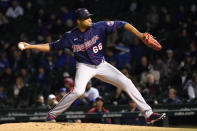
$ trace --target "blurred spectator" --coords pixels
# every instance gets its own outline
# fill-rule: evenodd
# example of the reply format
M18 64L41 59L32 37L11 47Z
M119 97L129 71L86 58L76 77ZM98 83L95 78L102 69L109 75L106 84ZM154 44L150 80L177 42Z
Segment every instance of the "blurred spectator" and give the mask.
M34 58L32 55L32 51L28 50L26 50L23 52L22 53L20 61L20 64L19 64L21 68L25 68L31 72L34 72L35 70L34 61L35 63Z
M63 28L62 28L64 25L61 19L59 18L58 17L54 25L51 30L51 33L56 34L58 34L63 35L63 34L66 30Z
M21 67L20 63L22 58L21 54L23 54L19 51L15 50L14 51L12 55L12 59L10 63L11 67L12 67L13 71L16 71L20 69Z
M148 70L142 72L141 75L140 83L145 84L147 82L147 78L148 74L152 74L154 78L154 83L158 85L160 80L160 72L156 70L154 70L154 66L150 64L148 67Z
M89 103L85 97L86 96L82 95L80 97L73 102L71 106L74 107L76 107L79 106L77 107L82 106L88 106L89 104Z
M2 12L0 12L0 29L1 27L1 26L8 23L8 19L6 18Z
M148 60L146 56L142 56L140 60L140 61L139 65L136 65L136 67L135 71L138 81L140 80L140 75L141 77L142 72L147 72L148 70L148 64L149 66Z
M89 114L93 113L97 113L102 114L110 112L109 111L103 107L103 99L101 97L97 97L96 100L96 106L92 108L88 111ZM107 118L95 119L97 118L89 120L87 121L93 123L98 123L111 124L111 119L109 118Z
M75 20L74 16L74 12L73 11L68 9L67 7L63 6L61 6L60 9L61 13L60 11L60 17L62 20L64 24L68 19L69 19L73 21Z
M34 20L40 27L44 25L45 23L46 25L47 19L47 15L44 9L45 8L41 8L37 10L39 11L36 13L35 12L34 19Z
M196 19L197 5L195 4L191 4L190 7L188 15L191 19L192 21Z
M116 46L115 44L115 49L118 50L117 56L116 59L117 63L116 67L120 69L121 68L124 66L125 67L130 67L130 49L122 42L118 43Z
M146 86L142 84L137 84L136 87L140 93L141 93L143 97L146 101L147 103L152 104L154 103L154 99L152 95L151 94L150 89L149 91L147 87L146 89Z
M5 91L5 87L2 85L0 85L0 107L1 107L6 104L6 101L7 95Z
M116 67L117 63L116 59L117 61L116 56L114 53L114 49L115 50L113 46L109 46L107 47L106 48L105 53L105 57L106 61L110 63L111 64Z
M23 41L31 43L29 40L29 36L25 33L21 33L20 36L20 41Z
M65 59L66 55L65 55L63 50L58 50L58 53L56 62L57 68L61 68L65 66Z
M60 88L58 91L58 93L56 97L56 100L59 102L62 98L62 97L68 93L66 89L67 88Z
M146 81L145 89L143 90L149 90L149 91L151 95L154 99L154 104L158 104L157 99L158 99L160 90L158 84L156 84L155 79L155 78L152 74L148 74L146 77L147 80Z
M174 88L170 88L168 94L168 98L163 99L162 103L163 102L165 104L182 104L182 101L178 98L177 98L176 94L176 90Z
M2 9L7 9L9 6L11 0L1 0L0 3L0 7L4 8Z
M51 43L53 40L52 41L52 36L51 35L47 35L46 37L46 41L47 43ZM50 55L49 53L47 56Z
M40 5L38 6L42 6L46 5L46 1L44 0L35 0L36 2L36 4Z
M166 61L164 64L164 62L161 57L162 56L155 56L155 61L153 66L155 70L159 71L161 79L163 79L165 77L167 70L167 66Z
M148 15L147 13L146 19L150 22L151 22L152 26L155 27L156 27L159 21L159 14L157 10L157 7L154 5L152 5L151 7L151 11Z
M29 86L31 77L30 78L31 74L29 73L28 73L27 69L23 68L20 70L20 75L23 79L24 83L24 85Z
M58 100L57 102L56 98L54 94L50 94L48 97L47 104L47 108L50 109L51 109L58 104Z
M56 22L57 16L55 12L53 12L50 14L49 15L48 24L47 22L48 26L50 26L48 25L53 26Z
M133 43L133 39L137 37L133 36L135 35L130 32L126 30L123 30L122 35L122 41L128 45L132 44ZM110 41L107 43L113 42L111 43L115 43L116 40L117 42L118 36L117 32L116 34L115 32L116 36L116 37L115 41ZM132 24L131 22L130 24ZM114 39L114 38L113 37L113 39ZM132 51L131 52L132 54Z
M180 96L183 98L187 98L187 94L185 90L184 92L184 86L186 83L190 78L189 71L186 69L188 68L182 67L178 73L171 79L171 82L172 86L178 87L176 88L178 92L179 94L180 92Z
M3 73L2 74L3 77L0 78L0 83L2 83L2 86L3 84L6 88L6 90L9 90L10 86L13 84L14 80L14 74L11 68L10 67L6 67L8 68L5 68Z
M187 89L188 101L188 102L193 101L195 98L197 101L197 73L195 72L194 71L192 78L193 79L188 80L185 85L184 88L186 91Z
M34 108L41 109L46 109L46 105L45 104L43 95L38 95L36 99L36 104L35 102Z
M0 51L0 72L2 72L5 68L9 66L10 63L8 58L7 57L7 53L4 51Z
M161 9L159 17L159 21L160 25L159 23L159 28L163 30L162 31L170 30L174 28L173 25L172 18L171 17L171 13L170 15L167 7L161 7Z
M178 59L181 59L182 58L182 54L183 56L186 48L187 50L187 45L189 44L188 33L187 28L186 30L185 28L181 30L179 36L178 35L178 40L176 40L176 44L174 45L175 47L173 48L177 50L175 51L178 52L177 55ZM177 44L178 42L178 46Z
M108 46L113 46L115 42L116 44L117 40L119 39L118 32L117 31L114 31L114 33L110 34L107 36L106 45L108 45ZM126 36L124 37L124 35L123 36L124 38L123 39L127 39L128 40L128 37L126 37ZM129 34L129 31L127 32L125 31L125 34ZM109 20L107 19L109 21ZM125 38L126 37L126 38Z
M178 11L176 12L174 17L176 22L178 23L184 21L186 21L187 18L185 9L184 5L180 4L178 8Z
M171 69L172 70L176 70L178 65L177 61L175 60L173 50L172 49L168 49L166 52L166 56L164 62L166 63L168 70ZM167 75L166 72L167 74L166 70L165 73L164 71L165 75Z
M129 8L129 10L133 13L137 10L138 6L138 0L135 0L131 1Z
M67 72L63 72L63 75L64 79L69 78L71 77L69 73Z
M194 60L195 58L196 60L197 55L197 51L195 39L194 41L193 39L189 45L189 49L188 52L190 52L190 53Z
M98 96L99 98L99 92L97 88L92 87L92 81L91 80L87 83L86 88L86 90L84 96L85 94L85 96L89 101L91 104L95 101Z
M67 31L71 30L74 26L74 22L70 19L67 19L65 23L66 27L64 31L64 32Z
M52 72L55 68L56 69L55 61L51 53L47 53L46 55L47 56L43 58L41 62L41 65L45 68L48 73Z
M50 92L51 86L49 81L49 77L47 73L43 67L39 67L38 69L38 73L36 77L36 81L39 85L40 93L43 94L43 95L45 99L46 100Z
M4 91L4 86L0 85L0 97L1 99L5 99L6 97L6 95Z
M145 56L146 50L145 49L145 45L143 44L142 43L137 37L134 37L132 44L130 47L131 51L130 50L131 55L131 59L132 63L138 64L139 61L138 61L144 54ZM136 62L138 63L135 63Z
M9 7L6 12L6 16L11 18L16 19L18 17L23 15L24 13L23 9L19 4L17 0L13 0L12 2L12 6Z
M193 62L193 58L190 52L185 52L185 56L183 61L182 61L184 64L184 68L186 68L189 72L190 74L195 68Z
M6 51L8 55L9 58L9 55L8 52L13 49L16 49L16 48L14 48L13 46L10 46L10 43L9 42L6 42L2 40L2 41L0 42L1 45L0 46L2 46L2 49L1 50L3 51L3 50ZM9 51L7 52L7 51Z
M146 121L144 117L133 117L131 118L127 118L123 119L123 123L121 124L132 125L136 125L145 126L146 125ZM122 111L125 112L127 113L128 112L139 112L141 111L137 108L137 104L132 100L129 100L128 105L129 106L128 109Z
M15 83L12 88L9 97L13 100L15 107L19 108L21 107L23 108L28 107L29 103L29 92L30 94L28 87L24 85L24 83L22 77L18 76L17 76L15 80Z
M197 52L195 40L193 40L189 45L189 50L188 51L190 54L192 58L192 63L191 63L193 67L195 67L197 66ZM193 69L194 69L195 68L193 68Z
M31 22L30 25L33 21L33 18L35 13L35 9L34 11L35 7L34 8L33 4L31 1L27 1L25 5L24 12L24 17L26 21Z
M144 28L145 32L151 32L153 29L153 27L151 23L147 21L146 23L145 21Z
M164 22L162 23L164 23L163 27L164 31L168 30L172 30L174 27L173 28L174 24L172 24L172 20L170 19L172 19L170 14L166 14L165 17Z
M70 68L75 67L76 62L74 58L73 54L69 49L65 49L63 52L63 50L59 50L58 53L57 62L56 60L57 66L58 68L62 68L65 67Z
M130 68L124 67L121 69L121 71L127 78L131 79L131 81L135 84L133 85L137 85L137 78L135 76L130 74L129 69Z

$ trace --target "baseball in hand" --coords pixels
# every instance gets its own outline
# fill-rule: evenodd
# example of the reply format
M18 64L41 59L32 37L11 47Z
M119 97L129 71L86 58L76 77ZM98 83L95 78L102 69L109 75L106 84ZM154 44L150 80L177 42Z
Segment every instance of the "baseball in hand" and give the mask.
M19 46L19 47L22 51L24 48L24 44L20 43Z

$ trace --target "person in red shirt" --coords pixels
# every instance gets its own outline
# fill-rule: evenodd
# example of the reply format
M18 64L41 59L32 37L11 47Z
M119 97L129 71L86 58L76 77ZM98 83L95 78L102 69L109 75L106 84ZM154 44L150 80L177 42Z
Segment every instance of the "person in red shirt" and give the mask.
M122 124L131 125L138 125L143 126L148 125L146 123L146 119L143 117L135 116L137 117L125 118L124 118L121 120ZM128 109L121 111L124 112L128 112L126 113L131 112L135 112L136 113L141 111L137 108L137 104L131 99L130 101L129 99L128 106L129 106Z
M102 97L97 97L95 101L95 105L96 103L95 107L91 108L88 112L89 114L94 113L99 113L103 114L104 113L108 113L109 111L103 107L103 101ZM86 122L98 123L111 124L111 118L97 118L89 120Z

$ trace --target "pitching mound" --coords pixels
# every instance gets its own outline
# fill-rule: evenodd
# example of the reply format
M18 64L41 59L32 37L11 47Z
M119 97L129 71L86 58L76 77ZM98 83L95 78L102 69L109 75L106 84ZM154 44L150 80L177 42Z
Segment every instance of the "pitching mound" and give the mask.
M117 125L109 124L102 124L84 123L10 123L8 124L4 124L0 125L0 130L3 131L197 131L197 129L175 128L171 128L157 127L136 126Z

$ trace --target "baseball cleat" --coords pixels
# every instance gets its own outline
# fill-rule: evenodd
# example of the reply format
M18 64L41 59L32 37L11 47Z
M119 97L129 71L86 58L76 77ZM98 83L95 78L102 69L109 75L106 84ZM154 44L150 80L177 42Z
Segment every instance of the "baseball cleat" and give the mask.
M147 124L149 125L153 125L154 123L163 119L166 117L166 113L161 113L163 114L157 113L152 113L150 117L146 119Z
M56 122L55 117L53 115L49 114L48 114L46 118L46 122L51 122L52 123Z

